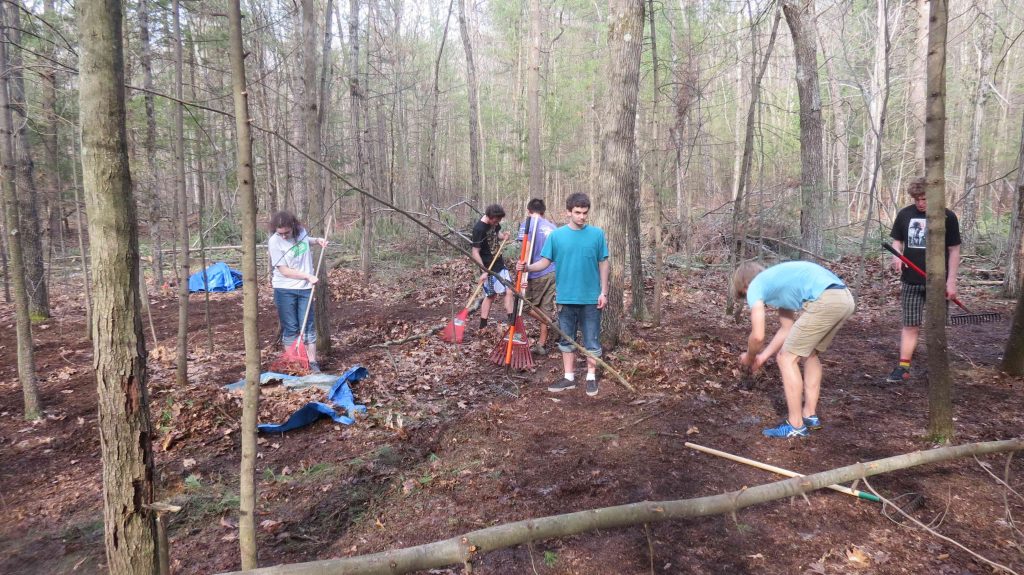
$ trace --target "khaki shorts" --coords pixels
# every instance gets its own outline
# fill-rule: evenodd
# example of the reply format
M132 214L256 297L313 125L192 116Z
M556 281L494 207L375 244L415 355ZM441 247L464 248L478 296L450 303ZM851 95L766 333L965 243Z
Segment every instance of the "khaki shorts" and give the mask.
M554 273L550 273L539 278L529 280L527 288L526 296L530 303L549 316L554 312L555 290Z
M855 302L849 288L825 290L817 300L804 303L803 307L804 311L794 324L783 345L782 349L800 357L809 357L814 351L821 352L826 351L838 331L855 310Z

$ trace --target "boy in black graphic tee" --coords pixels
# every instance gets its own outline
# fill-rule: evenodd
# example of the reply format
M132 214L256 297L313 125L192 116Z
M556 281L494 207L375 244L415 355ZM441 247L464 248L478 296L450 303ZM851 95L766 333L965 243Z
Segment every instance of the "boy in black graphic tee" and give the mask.
M901 273L901 295L902 323L899 364L886 379L891 383L909 380L911 361L918 339L924 310L926 279L905 265L894 255L891 264L894 270ZM924 178L915 178L908 186L908 192L914 203L898 212L890 234L895 249L920 268L926 271L926 183ZM957 296L956 278L960 260L960 249L961 239L958 219L954 212L946 208L945 236L947 281L945 297L950 298Z

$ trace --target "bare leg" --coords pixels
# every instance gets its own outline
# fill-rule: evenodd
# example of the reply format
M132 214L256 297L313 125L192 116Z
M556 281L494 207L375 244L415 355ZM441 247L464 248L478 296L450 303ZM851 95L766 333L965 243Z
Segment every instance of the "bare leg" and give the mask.
M527 313L539 322L539 334L538 341L541 346L545 345L547 341L549 328L546 322L542 318L539 313L532 309Z
M574 373L575 367L575 357L573 352L565 353L563 351L562 356L564 372L566 374L570 373Z
M816 414L816 406L819 398L822 379L823 375L822 366L817 352L815 351L804 360L803 379L804 402L801 416L805 417Z
M793 427L803 427L802 416L802 403L803 383L799 363L799 356L783 350L778 353L776 358L783 381L785 398L787 403L788 421Z
M920 326L904 326L901 331L900 346L900 360L911 360L916 348L920 331Z
M506 289L504 296L504 306L507 314L512 314L514 310L514 299L513 294L511 290Z
M495 296L488 296L483 299L481 303L480 310L480 318L485 320L489 318L489 315L491 304Z

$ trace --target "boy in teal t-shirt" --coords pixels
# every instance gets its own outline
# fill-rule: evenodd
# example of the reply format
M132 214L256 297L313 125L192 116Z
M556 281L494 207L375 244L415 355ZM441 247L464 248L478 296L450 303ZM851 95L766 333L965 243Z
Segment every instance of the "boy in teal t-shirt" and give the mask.
M606 306L609 269L607 240L602 229L587 224L590 207L589 197L582 193L574 193L567 198L566 206L569 223L551 233L545 243L539 258L531 264L519 262L516 269L532 272L544 270L550 263L555 262L556 301L559 305L558 320L560 330L573 339L579 330L582 334L583 346L593 357L587 356L586 394L592 397L597 395L599 390L596 378L596 359L602 352L599 342L601 311ZM547 388L552 392L560 392L576 388L574 371L575 355L570 341L563 339L558 344L563 357L564 377Z

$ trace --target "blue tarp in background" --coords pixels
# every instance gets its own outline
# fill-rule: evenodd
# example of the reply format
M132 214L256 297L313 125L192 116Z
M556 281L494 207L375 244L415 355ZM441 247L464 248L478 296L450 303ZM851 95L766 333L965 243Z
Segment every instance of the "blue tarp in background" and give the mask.
M327 400L333 405L344 409L347 415L340 414L328 404L317 402L310 402L300 408L290 416L283 424L258 424L258 431L266 433L283 433L306 426L323 417L329 417L335 422L347 425L354 423L352 416L356 411L365 412L366 406L355 404L349 382L354 383L366 378L369 374L365 367L357 365L350 368L338 378L327 393Z
M226 263L219 262L209 266L206 270L207 280L210 292L221 292L232 291L241 287L243 283L242 274L239 272L230 268ZM193 293L205 291L203 279L203 271L190 275L188 283L189 292Z

